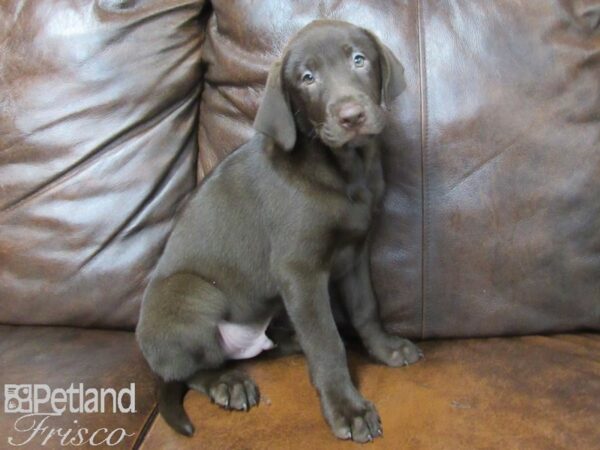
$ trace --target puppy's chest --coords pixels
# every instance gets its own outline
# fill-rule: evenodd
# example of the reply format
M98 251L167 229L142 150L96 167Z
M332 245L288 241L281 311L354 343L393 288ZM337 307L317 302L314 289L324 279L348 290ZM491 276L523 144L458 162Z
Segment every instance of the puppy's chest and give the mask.
M346 200L344 212L341 218L341 229L353 234L362 235L367 233L370 227L373 216L381 200L384 188L381 167L378 161L369 160L366 162L361 158L356 157L353 163L352 172L347 175L345 188Z
M333 255L332 264L332 273L335 278L342 276L355 266L360 246L369 232L376 207L380 199L383 189L378 190L378 187L365 183L361 185L348 186L349 190L347 194L348 199L344 213L337 230L336 243Z
M367 234L371 225L372 220L377 202L373 191L364 185L357 185L355 186L349 186L347 194L348 199L339 223L340 231L346 234L350 237L360 238Z

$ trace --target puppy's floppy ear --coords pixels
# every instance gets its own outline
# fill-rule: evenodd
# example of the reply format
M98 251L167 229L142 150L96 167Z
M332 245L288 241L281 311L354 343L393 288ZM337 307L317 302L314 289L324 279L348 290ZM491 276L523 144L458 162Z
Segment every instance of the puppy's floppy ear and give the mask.
M392 102L406 88L406 84L404 76L404 68L389 48L385 45L372 33L365 30L376 45L378 49L380 62L381 84L382 91L381 96L382 103L388 110Z
M278 61L272 65L269 73L263 97L254 121L254 128L258 131L272 138L278 146L287 151L293 150L296 140L296 128L293 115L289 103L287 96L282 85L282 63Z

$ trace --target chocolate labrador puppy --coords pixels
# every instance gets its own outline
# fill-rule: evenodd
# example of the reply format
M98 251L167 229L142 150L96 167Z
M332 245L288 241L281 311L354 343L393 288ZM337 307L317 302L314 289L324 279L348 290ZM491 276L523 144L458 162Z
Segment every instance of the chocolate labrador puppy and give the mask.
M192 196L178 220L144 296L136 337L151 368L164 380L158 405L165 420L177 431L190 436L194 431L181 403L188 386L205 393L217 404L227 409L246 410L259 404L259 389L245 373L224 367L226 360L249 358L278 345L283 349L294 348L287 343L276 343L264 333L271 320L283 309L288 315L309 365L311 378L320 396L323 413L336 436L364 443L381 434L381 422L374 406L362 397L351 380L344 347L330 305L330 287L339 292L351 323L372 357L390 366L401 366L416 362L423 354L408 340L385 333L380 322L369 273L368 234L374 211L384 191L378 136L385 125L387 106L404 89L403 68L391 52L366 30L340 21L315 21L300 31L289 43L281 60L271 67L266 88L254 125L258 133L223 161Z

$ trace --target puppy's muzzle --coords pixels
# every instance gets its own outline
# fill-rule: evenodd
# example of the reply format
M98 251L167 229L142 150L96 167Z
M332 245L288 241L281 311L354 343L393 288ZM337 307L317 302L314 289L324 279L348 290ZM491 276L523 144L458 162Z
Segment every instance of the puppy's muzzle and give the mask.
M364 107L359 103L355 101L347 101L340 105L338 109L337 116L338 122L341 127L347 130L354 130L363 125L366 120L366 113Z

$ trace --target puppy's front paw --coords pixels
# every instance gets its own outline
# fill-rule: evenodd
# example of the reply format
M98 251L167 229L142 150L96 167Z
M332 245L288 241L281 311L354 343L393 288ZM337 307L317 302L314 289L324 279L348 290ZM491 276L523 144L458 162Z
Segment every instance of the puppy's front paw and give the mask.
M349 440L350 439L356 442L363 443L369 442L382 435L381 420L374 406L369 402L365 402L364 407L357 409L351 408L344 410L336 411L333 415L331 423L331 427L337 438Z
M389 366L396 367L405 366L416 362L423 358L423 352L414 344L410 341L393 335L385 334L375 342L371 343L368 349L371 354L379 361Z
M343 394L338 391L336 394L322 395L322 404L325 417L330 425L333 432L338 438L363 443L370 442L375 438L382 435L381 421L377 412L373 404L365 399L357 392L352 389L347 391Z

